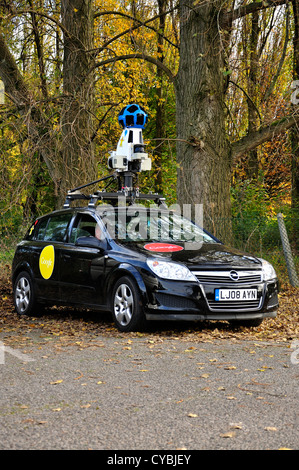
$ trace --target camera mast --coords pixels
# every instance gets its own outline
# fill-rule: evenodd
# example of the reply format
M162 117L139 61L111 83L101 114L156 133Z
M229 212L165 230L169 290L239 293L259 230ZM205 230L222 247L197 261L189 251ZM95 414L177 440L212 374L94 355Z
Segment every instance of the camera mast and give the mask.
M88 207L95 207L99 201L110 200L112 204L116 204L119 198L123 198L130 206L134 203L136 199L143 200L153 200L156 204L165 206L165 198L157 193L141 194L138 187L133 188L133 177L142 171L147 171L151 170L151 159L145 151L145 147L142 132L147 122L148 116L142 107L136 104L130 104L122 109L118 117L119 123L123 129L115 151L111 151L108 160L108 168L115 170L112 174L69 190L63 207L70 207L71 202L75 200L89 200ZM106 180L110 180L104 189L97 191L93 194L85 195L80 192L80 190ZM107 192L106 190L115 179L118 183L118 190L115 192Z

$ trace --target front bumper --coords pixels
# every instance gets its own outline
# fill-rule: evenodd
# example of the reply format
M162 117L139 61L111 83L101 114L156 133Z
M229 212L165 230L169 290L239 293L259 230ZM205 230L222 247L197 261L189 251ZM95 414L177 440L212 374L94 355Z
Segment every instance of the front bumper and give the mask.
M221 287L238 289L239 288L257 289L258 294L256 300L244 302L240 301L224 302L215 302L215 290L218 286L214 284L177 281L160 280L156 288L150 291L149 300L145 306L145 315L148 320L174 320L178 321L185 320L189 321L212 320L244 320L261 319L276 316L278 307L278 284L277 280L273 280L256 284L229 284L221 285Z

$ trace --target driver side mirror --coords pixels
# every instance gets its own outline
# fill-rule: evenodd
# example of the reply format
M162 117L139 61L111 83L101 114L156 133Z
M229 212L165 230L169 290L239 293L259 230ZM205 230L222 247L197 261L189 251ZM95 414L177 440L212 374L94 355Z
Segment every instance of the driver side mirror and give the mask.
M83 237L78 237L75 243L76 246L86 247L102 249L102 250L106 249L106 241L104 240L100 240L95 237L91 236L81 236Z

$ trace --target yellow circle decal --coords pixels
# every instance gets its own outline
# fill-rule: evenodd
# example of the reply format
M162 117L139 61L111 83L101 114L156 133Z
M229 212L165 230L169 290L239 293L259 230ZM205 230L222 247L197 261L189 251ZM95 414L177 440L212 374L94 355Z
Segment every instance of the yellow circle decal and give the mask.
M47 245L42 251L40 255L39 262L39 266L41 274L44 279L49 279L53 273L54 267L55 256L54 249L53 245Z

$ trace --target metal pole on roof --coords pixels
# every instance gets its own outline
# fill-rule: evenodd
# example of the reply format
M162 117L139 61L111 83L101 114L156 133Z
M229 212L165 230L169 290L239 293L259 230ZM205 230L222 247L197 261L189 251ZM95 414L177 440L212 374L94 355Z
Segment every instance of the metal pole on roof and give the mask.
M284 255L285 256L288 273L291 285L294 287L299 287L299 282L295 266L289 241L287 232L283 218L283 214L278 212L277 216L278 224L281 238L283 247Z

